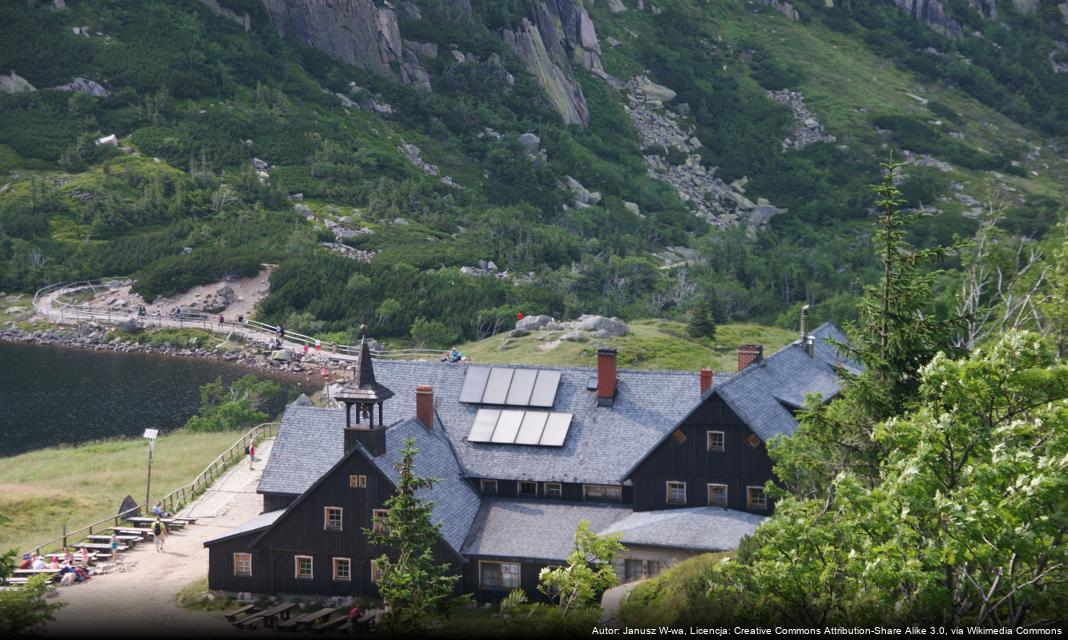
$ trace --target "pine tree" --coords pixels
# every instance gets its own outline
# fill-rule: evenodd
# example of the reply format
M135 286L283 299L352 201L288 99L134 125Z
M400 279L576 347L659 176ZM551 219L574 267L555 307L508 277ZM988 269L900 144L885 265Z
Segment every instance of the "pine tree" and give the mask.
M377 581L378 592L389 607L387 624L393 633L413 633L425 628L434 618L445 612L455 599L453 595L458 577L450 574L450 564L434 560L433 547L440 538L440 524L434 524L431 519L433 503L419 498L416 494L418 490L431 488L439 479L418 477L414 473L415 441L410 438L405 441L402 460L394 465L399 475L396 492L384 503L388 513L378 521L378 530L364 530L371 544L387 551L376 562L380 575Z
M711 305L706 299L701 299L695 305L692 311L687 327L687 331L690 337L714 340L716 333L716 325L712 313Z

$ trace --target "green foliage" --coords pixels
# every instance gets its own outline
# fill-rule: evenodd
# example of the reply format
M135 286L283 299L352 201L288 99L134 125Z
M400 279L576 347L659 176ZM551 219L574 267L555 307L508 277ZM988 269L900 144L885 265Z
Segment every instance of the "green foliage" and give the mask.
M691 315L687 327L687 331L690 337L710 340L714 340L716 335L716 327L710 303L705 300L698 300L691 310Z
M580 610L598 606L600 594L619 583L612 562L625 550L620 540L622 534L599 535L591 531L589 521L581 520L575 533L575 550L568 556L566 565L553 568L544 567L539 574L539 591L554 601L564 616L573 610Z
M394 465L399 477L394 494L383 503L388 512L380 521L378 530L364 529L370 543L385 552L376 561L381 574L376 583L379 594L390 605L386 623L391 633L414 634L424 629L437 618L444 614L458 600L453 595L458 576L450 575L450 564L434 560L433 548L440 539L440 523L434 524L431 519L433 503L425 501L415 495L418 490L432 487L439 479L419 477L414 474L414 460L417 452L414 439L409 438L405 442L401 460Z
M264 411L272 400L277 399L284 391L279 384L269 380L262 380L253 375L246 375L233 382L228 388L224 387L221 379L203 385L200 390L201 399L198 413L188 420L184 428L190 431L201 432L235 430L253 426L268 420L268 414Z
M445 347L454 342L457 336L457 331L448 327L441 322L420 317L412 323L411 336L415 343L420 346Z
M52 614L64 605L61 603L49 602L47 598L55 592L55 587L50 584L48 576L39 575L31 577L28 583L17 588L0 590L0 632L7 636L15 637L39 631L43 624L54 619ZM0 585L6 584L7 578L11 577L19 556L17 549L12 549L0 556Z

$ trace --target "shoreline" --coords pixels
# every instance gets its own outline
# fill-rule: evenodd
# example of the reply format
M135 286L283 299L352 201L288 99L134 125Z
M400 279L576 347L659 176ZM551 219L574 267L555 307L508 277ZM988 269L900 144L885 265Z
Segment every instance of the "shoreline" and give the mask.
M0 343L63 348L114 354L140 354L165 357L198 359L229 364L246 369L253 373L267 374L300 387L306 393L318 391L334 373L346 370L327 363L299 361L301 354L293 353L295 360L287 363L277 362L262 354L238 353L214 349L179 347L165 343L161 345L144 344L118 339L104 341L111 327L92 323L83 325L56 325L51 329L40 329L29 331L11 327L0 329ZM321 376L322 367L328 368L328 376ZM69 329L64 332L59 327Z

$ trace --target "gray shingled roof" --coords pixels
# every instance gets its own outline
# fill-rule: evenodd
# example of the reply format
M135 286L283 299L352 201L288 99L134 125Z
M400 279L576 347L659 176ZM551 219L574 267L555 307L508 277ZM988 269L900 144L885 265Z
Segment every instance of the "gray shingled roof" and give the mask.
M259 493L301 494L339 461L344 451L344 410L331 409L291 404L286 409L281 420L279 431L263 471L258 489Z
M284 509L261 514L232 529L220 535L205 541L203 545L207 546L214 543L266 528L274 523L285 511Z
M428 432L418 420L412 418L386 428L387 451L384 455L373 459L374 464L396 485L399 481L399 475L394 465L401 461L403 447L406 439L413 438L418 452L414 460L414 472L417 476L435 478L439 480L432 488L419 490L416 494L419 498L433 502L432 519L435 523L440 523L442 536L458 553L478 512L480 504L480 497L463 478L460 467L448 441L442 433L440 423L436 422L434 432Z
M777 435L792 435L797 425L790 407L800 407L808 394L820 394L825 401L837 395L842 383L835 370L836 365L855 373L860 371L859 365L847 360L830 341L845 343L847 339L836 327L828 323L811 332L815 338L813 355L808 355L798 340L756 364L752 365L715 388L716 394L765 442Z
M467 556L480 556L537 559L562 562L574 549L574 534L581 520L590 521L593 532L600 530L632 513L629 505L492 498L485 498L462 552Z
M658 511L634 512L599 531L600 534L623 533L622 542L626 545L640 545L687 549L697 551L719 551L737 548L742 538L751 535L765 518L757 515L718 507L696 507Z

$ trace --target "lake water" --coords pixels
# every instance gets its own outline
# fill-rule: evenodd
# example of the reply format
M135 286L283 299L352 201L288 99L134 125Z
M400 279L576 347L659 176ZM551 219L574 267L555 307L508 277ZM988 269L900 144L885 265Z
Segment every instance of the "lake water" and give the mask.
M0 342L0 457L61 444L72 444L105 438L141 436L145 428L156 428L166 432L182 425L198 409L200 385L221 377L226 383L250 372L245 368L213 360L170 357L137 353L109 353L75 349Z

